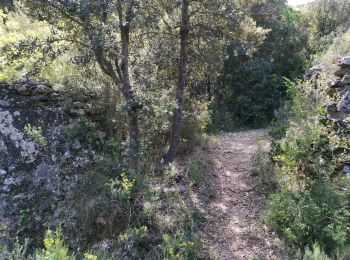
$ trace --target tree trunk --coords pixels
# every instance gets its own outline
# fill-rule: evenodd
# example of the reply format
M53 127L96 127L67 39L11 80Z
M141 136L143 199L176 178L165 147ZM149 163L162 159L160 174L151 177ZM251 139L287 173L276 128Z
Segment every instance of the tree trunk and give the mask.
M122 46L121 53L121 57L122 65L121 63L122 81L122 91L125 98L127 102L128 114L128 126L130 142L129 146L130 150L129 159L129 165L130 169L134 170L137 176L140 177L140 135L138 115L138 111L139 107L135 99L135 91L130 82L129 67L129 25L121 25L121 40Z
M125 23L123 21L122 12L120 11L119 15L121 43L121 67L119 71L118 59L115 62L115 69L112 64L104 55L102 47L97 44L94 47L95 56L103 72L111 78L116 86L120 86L124 98L127 104L128 130L130 141L129 150L130 148L129 157L129 167L137 176L138 180L140 180L140 175L141 171L140 162L141 153L140 144L140 135L138 113L140 107L135 99L135 91L130 82L129 67L129 22ZM95 43L93 36L94 33L88 30L92 43ZM122 10L122 5L119 3L119 9Z
M181 24L180 35L181 39L179 67L179 71L178 84L176 94L177 107L174 114L170 136L170 142L168 151L164 157L165 163L170 163L175 159L180 143L181 130L182 126L182 122L184 106L184 93L186 85L187 77L187 69L188 49L189 41L190 27L189 4L190 0L183 0L182 3L181 20Z

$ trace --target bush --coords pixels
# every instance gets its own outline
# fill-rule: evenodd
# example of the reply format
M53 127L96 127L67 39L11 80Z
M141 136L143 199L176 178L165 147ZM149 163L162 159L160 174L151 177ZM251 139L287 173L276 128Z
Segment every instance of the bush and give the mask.
M195 259L195 252L198 246L198 242L192 240L186 239L186 237L181 233L177 233L179 234L175 234L175 236L171 236L167 234L163 235L163 243L160 247L160 248L162 252L162 256L161 258L166 260L181 259Z
M331 260L322 250L319 245L314 245L312 249L308 248L307 248L303 258L303 260Z
M296 194L286 191L279 192L273 195L268 202L269 211L265 218L266 223L284 235L288 240L301 249L307 246L311 246L316 242L329 253L333 252L339 247L349 242L350 228L350 212L345 206L334 186L329 183L315 182L310 186L310 190L304 192L300 194Z
M43 131L41 127L39 127L31 126L30 124L26 124L24 128L28 136L30 136L30 138L42 147L42 148L47 149L48 143L43 133Z
M11 251L5 250L0 250L0 259L15 260L34 260L34 257L33 257L29 255L30 248L30 240L27 238L25 239L23 244L20 243L17 237L16 240Z
M64 243L62 232L62 230L58 229L55 233L50 230L47 231L44 241L45 249L39 250L36 254L36 255L35 259L40 260L47 260L45 259L54 260L75 260L75 257L68 254L68 248Z
M211 120L208 108L209 104L206 102L192 100L186 103L186 110L184 114L182 129L181 134L181 144L179 149L179 153L186 154L193 152L193 148L201 142L209 124Z
M277 190L277 185L278 185L275 173L273 162L269 153L269 152L260 148L256 153L254 157L254 164L253 175L259 176L260 178L260 187L265 194L270 194L275 191Z

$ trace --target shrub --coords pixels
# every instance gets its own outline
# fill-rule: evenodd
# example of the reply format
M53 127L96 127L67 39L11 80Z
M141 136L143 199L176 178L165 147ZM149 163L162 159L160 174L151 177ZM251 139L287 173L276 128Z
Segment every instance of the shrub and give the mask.
M190 166L189 173L188 171L190 182L190 186L197 185L199 185L203 178L203 171L202 167L200 163L200 161L193 161Z
M183 234L179 233L177 235L171 236L167 234L163 235L163 243L160 247L162 252L162 259L167 260L180 259L178 260L185 259L194 259L195 253L195 251L198 245L195 241L192 241L185 238Z
M186 110L184 113L183 123L181 135L181 144L179 149L179 153L186 154L192 152L194 147L200 143L203 139L203 136L206 131L209 124L211 120L210 115L208 108L209 105L208 102L204 102L192 100L186 103Z
M273 162L271 158L271 156L268 151L267 151L262 148L261 148L259 149L258 149L254 157L254 167L253 172L252 174L260 177L260 187L265 194L270 194L275 191L277 190L277 185L278 185L275 173Z
M48 230L45 237L44 242L45 249L39 250L36 254L36 259L39 260L47 260L45 259L54 260L75 260L75 257L68 254L68 248L65 244L63 238L62 231L61 229L57 229L55 233L50 230Z
M142 242L148 234L148 229L146 226L142 226L138 228L128 228L125 233L120 234L119 237L119 242L121 246L121 248L119 258L126 259L139 259L142 257L141 256L145 255L145 252L143 252L143 248L141 244Z
M34 260L34 257L33 257L29 255L30 247L29 249L30 244L30 240L27 238L25 239L23 244L20 244L19 240L17 237L16 240L13 246L11 251L5 250L1 252L0 250L0 259L15 260Z
M288 240L301 249L307 246L311 246L316 242L329 253L333 252L339 247L349 242L350 226L350 212L345 206L334 186L329 183L314 182L308 191L298 194L286 191L282 191L272 195L268 203L269 211L265 218L266 223L277 230L285 236Z
M24 128L28 136L30 136L33 141L34 141L42 147L42 148L47 149L48 143L43 133L43 131L41 127L38 127L32 126L29 124L27 124Z
M319 245L314 245L312 249L308 248L306 250L304 255L303 260L331 260L322 250Z
M96 125L85 117L83 117L74 121L66 127L65 132L68 139L73 142L76 141L88 143L92 144L97 138L97 132Z

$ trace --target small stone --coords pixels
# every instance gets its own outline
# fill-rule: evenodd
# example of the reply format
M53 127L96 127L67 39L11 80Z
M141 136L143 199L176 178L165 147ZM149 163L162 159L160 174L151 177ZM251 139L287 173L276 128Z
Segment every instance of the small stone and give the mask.
M343 172L346 174L350 174L350 167L347 165L345 165L343 169Z
M334 113L338 112L338 109L336 104L331 104L326 107L327 111L327 113L331 114Z
M104 140L107 136L107 134L105 132L101 131L97 131L97 135L100 140Z
M0 176L4 176L8 173L6 171L0 168Z
M75 141L72 146L73 149L76 150L80 150L82 147L81 143L79 141Z
M332 81L330 85L331 88L338 88L342 87L342 83L341 80L334 80L336 81Z
M344 85L350 85L350 74L345 74L347 75L344 75L341 81L341 84Z
M318 78L318 77L322 72L324 67L321 65L316 65L314 66L308 70L304 77L304 80L313 80Z
M70 159L72 156L70 152L68 151L67 150L64 154L64 156L66 159Z
M342 120L346 117L345 114L338 110L338 108L336 104L332 104L327 106L327 117L332 120L337 121Z
M15 111L13 115L16 116L20 116L20 112L19 111Z
M71 115L80 116L84 116L85 114L85 110L83 109L72 109L69 111Z
M16 183L16 179L11 177L10 178L6 178L4 181L4 184L7 185L15 185Z
M342 77L347 74L350 74L350 68L342 68L340 69L336 71L335 71L334 75L337 76Z
M185 186L180 186L179 189L180 194L185 194L187 190Z
M22 200L28 197L27 196L25 193L21 193L13 197L14 200Z
M350 56L346 56L348 57L343 57L339 62L339 66L343 68L346 67L350 67Z
M72 105L73 108L76 109L84 109L85 108L85 104L81 102L77 101L79 102L74 102Z
M166 187L164 189L163 187L163 192L166 193L172 193L176 192L176 188L174 187L169 187L171 188Z
M37 95L47 95L51 93L53 91L52 88L51 88L46 85L37 85L35 89L34 90L34 94Z
M15 85L15 87L14 87L18 94L24 96L29 96L33 93L32 92L31 86L25 85Z

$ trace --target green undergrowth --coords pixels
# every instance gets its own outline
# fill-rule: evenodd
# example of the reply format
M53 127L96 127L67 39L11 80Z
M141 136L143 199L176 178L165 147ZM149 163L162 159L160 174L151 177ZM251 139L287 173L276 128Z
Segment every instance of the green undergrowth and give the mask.
M325 106L329 100L326 90L328 86L324 76L318 79L316 88L313 82L289 83L289 89L292 99L279 113L280 118L270 125L269 134L273 139L271 153L257 156L258 160L256 172L262 176L263 186L271 194L267 201L267 209L264 219L265 224L283 236L299 255L304 255L304 259L349 259L348 249L350 242L350 229L349 190L350 184L346 170L350 161L349 153L350 141L348 136L343 134L350 131L350 122L347 118L342 122L337 122L327 119Z

